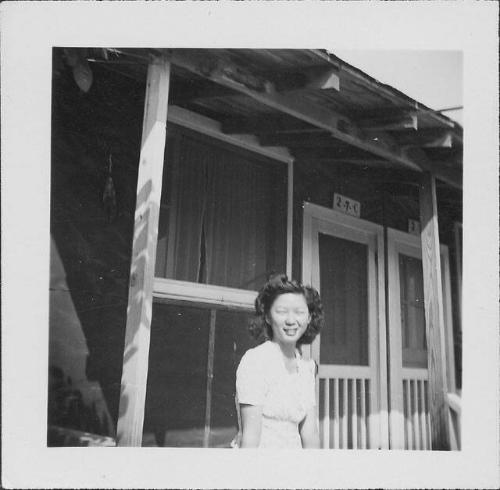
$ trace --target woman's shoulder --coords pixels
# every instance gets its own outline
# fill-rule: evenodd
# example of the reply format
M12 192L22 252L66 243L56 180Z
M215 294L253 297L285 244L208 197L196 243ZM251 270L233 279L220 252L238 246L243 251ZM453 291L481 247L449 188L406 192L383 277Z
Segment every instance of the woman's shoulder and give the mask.
M265 342L257 346L247 350L243 355L240 362L240 366L247 364L261 366L272 357L273 350L270 341Z
M243 356L241 360L250 361L254 361L258 362L262 360L266 359L273 355L273 351L272 346L270 341L265 341L265 342L255 347L248 349Z

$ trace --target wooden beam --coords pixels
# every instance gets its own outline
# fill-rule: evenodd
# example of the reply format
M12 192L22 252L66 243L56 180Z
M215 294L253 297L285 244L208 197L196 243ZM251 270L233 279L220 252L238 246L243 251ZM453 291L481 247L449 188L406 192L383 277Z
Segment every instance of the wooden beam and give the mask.
M295 147L300 148L313 147L311 148L326 147L346 147L341 143L326 132L318 134L303 133L291 134L273 133L261 134L257 134L257 137L261 145L266 146L285 146L291 148Z
M429 159L433 161L440 161L443 166L453 168L461 167L463 159L463 148L460 146L456 146L452 148L426 148L425 152Z
M450 130L446 130L433 128L434 129L421 129L417 131L408 131L395 133L395 137L398 143L399 144L406 147L413 147L446 148L452 148L454 136Z
M310 74L305 89L312 90L326 90L333 89L339 92L340 88L340 83L339 70L335 68L332 67L328 68L321 68L316 72L313 68L307 72Z
M441 280L440 247L439 243L437 201L436 197L435 178L431 173L426 172L421 176L420 199L420 209L422 256L424 287L425 319L428 357L429 387L429 407L431 423L431 432L432 450L449 450L450 446L447 397L448 392L446 375L443 298Z
M430 169L431 169L436 178L457 189L463 189L463 174L461 166L454 169L442 164L440 161L432 161L428 167Z
M239 95L238 93L228 88L221 85L210 83L203 79L199 80L191 80L181 83L177 82L171 85L169 99L171 105L180 105L188 103L194 100Z
M299 119L293 118L287 115L271 113L262 116L254 117L236 117L236 116L225 118L221 121L221 127L223 132L229 134L260 134L281 132L285 133L295 131L306 131L310 130L319 131L324 131Z
M431 141L428 141L418 146L425 148L452 148L453 144L453 134L450 132L448 132Z
M153 288L163 167L164 161L170 69L170 65L165 59L157 59L149 65L148 69L143 128L137 185L137 192L129 287L129 291L119 412L117 428L117 445L122 446L141 446L142 438L147 379L151 321L152 317Z
M432 160L429 159L426 153L423 149L413 147L406 150L408 155L414 160L417 161L422 169L431 172L437 178L457 189L462 189L462 165L457 164L456 168L452 168L438 161Z
M292 153L295 158L298 159L307 161L309 159L313 160L318 159L323 160L349 159L351 158L373 160L375 157L371 154L358 149L354 147L344 146L340 146L336 147L321 147L311 148L313 147L305 148L293 148Z
M238 66L217 58L186 51L166 50L172 63L200 76L203 76L214 82L234 89L259 103L278 111L290 115L307 123L330 132L334 137L348 144L382 157L406 167L415 170L420 170L420 167L405 156L402 151L391 151L372 141L365 141L356 125L347 118L319 105L315 105L305 98L301 97L297 94L287 95L278 93L270 80L263 80L250 73ZM346 131L339 130L339 122Z
M286 148L270 147L262 147L255 136L244 134L236 134L232 135L222 132L220 123L209 118L177 106L170 106L168 113L168 121L231 144L266 156L272 159L278 160L289 164L293 159L291 155Z
M387 148L389 150L396 150L399 146L397 141L395 137L391 134L385 131L379 130L365 130L366 139L376 142L383 147Z
M416 131L418 128L418 117L416 113L410 113L404 116L388 117L380 117L360 119L355 122L363 129L366 130L399 131L411 129Z
M318 66L308 68L303 72L288 75L285 73L277 79L270 76L274 83L277 91L283 92L299 90L316 91L331 90L340 91L340 84L339 69L332 67Z
M326 131L319 130L314 132L303 132L298 130L292 133L277 131L270 133L257 133L256 135L260 143L264 146L284 146L290 148L309 148L316 149L324 147L329 148L338 148L347 149L354 153L361 153L358 148L347 145L336 138ZM371 131L369 134L370 139L377 142L381 146L389 150L395 148L396 144L393 137L381 131ZM365 150L364 154L369 154Z
M387 160L363 158L353 158L332 156L328 157L316 157L314 156L307 158L304 157L300 158L297 155L297 160L305 160L309 162L323 163L335 165L340 165L344 164L349 165L354 165L363 168L392 168L393 164L389 163Z
M315 91L332 90L340 91L340 85L339 68L331 66L319 65L317 66L310 66L300 71L295 70L283 69L269 70L259 71L259 76L270 81L273 85L276 91L283 93L299 90Z

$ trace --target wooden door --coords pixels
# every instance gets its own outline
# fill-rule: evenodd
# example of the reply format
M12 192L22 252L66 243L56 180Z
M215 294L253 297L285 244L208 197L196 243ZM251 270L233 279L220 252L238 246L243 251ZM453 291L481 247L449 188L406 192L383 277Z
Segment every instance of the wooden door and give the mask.
M320 291L325 312L325 327L311 347L310 354L319 365L319 382L317 386L317 398L321 440L323 448L358 449L388 447L385 313L383 230L379 225L345 215L333 210L306 203L304 207L303 282L310 283Z
M387 236L388 260L388 301L390 396L390 447L396 449L407 449L426 450L431 449L428 386L428 359L426 334L421 244L420 237L389 229ZM441 333L446 349L446 366L449 386L454 387L454 364L453 360L448 249L441 245L442 279L445 321L445 332Z

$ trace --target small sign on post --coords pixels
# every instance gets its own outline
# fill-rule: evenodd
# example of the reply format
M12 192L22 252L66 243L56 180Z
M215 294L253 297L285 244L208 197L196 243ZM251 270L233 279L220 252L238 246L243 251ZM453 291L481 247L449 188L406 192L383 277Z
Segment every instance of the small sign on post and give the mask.
M346 214L360 218L360 209L361 207L359 202L347 197L340 194L334 193L333 205L333 209L337 210Z
M408 219L408 233L416 235L420 235L421 230L420 223L418 220Z

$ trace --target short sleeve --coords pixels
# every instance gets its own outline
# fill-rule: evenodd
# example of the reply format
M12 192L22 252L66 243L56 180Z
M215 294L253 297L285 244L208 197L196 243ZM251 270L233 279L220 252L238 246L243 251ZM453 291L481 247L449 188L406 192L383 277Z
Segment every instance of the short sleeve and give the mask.
M250 349L243 356L238 367L236 374L236 390L238 403L253 405L263 405L265 394L265 382L262 371L262 362L260 362L254 350Z

